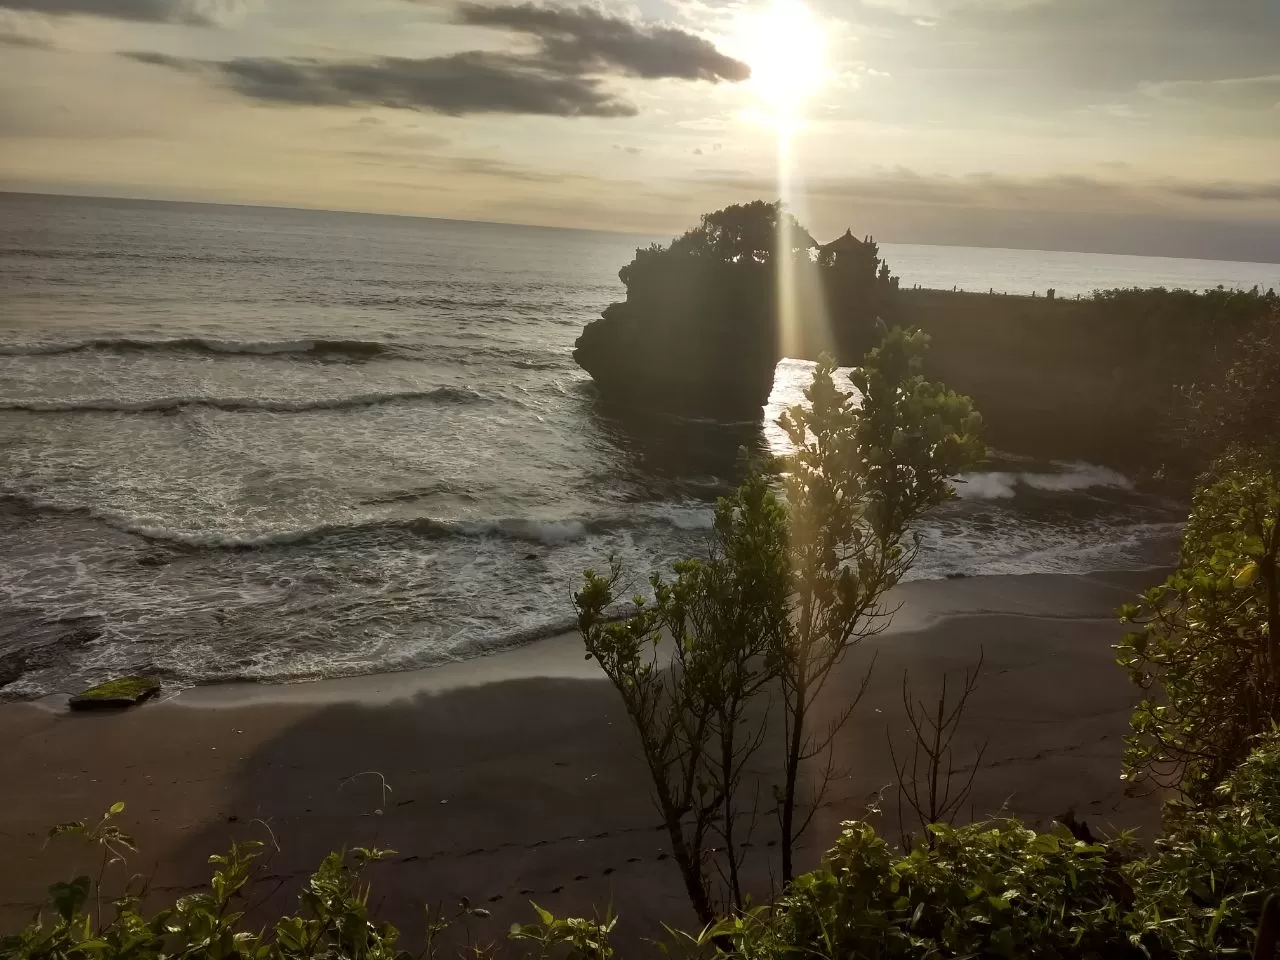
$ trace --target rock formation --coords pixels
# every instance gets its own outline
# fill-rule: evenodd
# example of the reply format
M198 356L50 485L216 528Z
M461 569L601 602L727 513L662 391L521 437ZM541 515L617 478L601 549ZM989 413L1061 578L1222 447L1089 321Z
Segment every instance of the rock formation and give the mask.
M872 240L859 241L850 233L821 246L778 204L759 201L704 215L699 226L667 245L637 250L636 258L619 272L628 299L608 306L601 318L588 324L577 341L573 357L593 378L603 398L626 407L721 419L757 418L770 395L776 363L784 356L814 359L823 351L833 352L842 362L856 362L869 343L877 317L890 315L897 287Z

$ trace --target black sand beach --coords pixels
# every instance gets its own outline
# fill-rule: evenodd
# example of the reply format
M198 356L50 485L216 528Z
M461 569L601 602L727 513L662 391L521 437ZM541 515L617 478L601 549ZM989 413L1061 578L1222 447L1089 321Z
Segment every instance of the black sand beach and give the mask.
M61 698L0 706L2 803L0 807L0 922L9 929L33 912L48 884L91 862L73 843L44 844L51 824L95 815L119 799L128 805L122 821L140 843L128 871L150 875L153 894L169 898L197 888L208 875L207 856L239 837L275 838L263 911L287 906L307 874L334 845L378 845L398 852L371 875L382 914L415 939L423 902L451 906L464 896L494 914L472 929L478 938L499 939L512 921L531 919L529 900L566 915L624 903L620 943L659 934L658 922L693 922L648 799L647 778L617 696L582 654L577 636L565 636L497 656L425 671L281 686L229 685L190 689L122 715L72 716ZM1110 650L1122 633L1113 611L1160 576L1151 571L1075 576L992 577L907 584L896 593L903 605L892 630L850 653L830 694L834 703L848 697L875 656L871 687L835 748L848 774L834 784L803 845L801 867L811 867L832 843L842 820L859 817L878 796L883 833L896 836L898 810L886 734L906 737L900 695L904 669L927 696L945 673L959 674L983 653L986 661L957 746L988 742L971 801L973 816L1008 812L1042 825L1070 809L1097 828L1155 826L1160 798L1126 798L1118 772L1134 691ZM761 781L762 812L752 842L764 852L776 830L766 810L769 782ZM758 856L752 883L761 895L770 891L764 856Z

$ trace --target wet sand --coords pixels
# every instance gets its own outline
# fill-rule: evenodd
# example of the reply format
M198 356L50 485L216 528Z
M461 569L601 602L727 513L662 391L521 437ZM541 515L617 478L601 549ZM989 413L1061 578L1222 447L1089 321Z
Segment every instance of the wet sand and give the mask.
M94 815L119 799L128 806L121 820L140 842L128 870L150 876L152 894L172 898L197 888L208 875L207 857L239 837L276 838L259 910L288 909L302 880L331 848L374 844L399 851L372 873L379 910L416 940L423 903L454 905L462 896L494 913L471 931L481 939L499 939L513 920L530 920L530 899L559 913L580 914L611 905L620 914L619 943L657 934L659 921L693 923L649 800L646 774L618 697L582 653L578 637L568 635L488 658L431 670L285 686L232 685L185 691L119 715L68 715L64 698L0 706L0 932L28 919L51 881L90 871L91 858L68 842L44 846L50 824ZM1070 808L1096 828L1156 826L1159 799L1126 797L1118 775L1129 711L1137 696L1110 649L1123 633L1112 612L1162 575L1149 572L1079 576L996 577L909 584L897 591L902 605L892 630L851 652L829 690L832 709L855 691L874 655L876 663L868 693L834 747L847 775L835 782L803 843L800 866L811 867L836 836L841 820L857 817L895 780L885 735L906 742L901 686L904 669L927 698L945 673L956 674L986 657L957 745L963 759L970 743L988 743L971 801L978 818L1006 811L1043 825ZM773 818L762 811L749 867L754 888L768 893ZM884 791L878 821L887 835L897 836L896 791ZM772 773L763 773L759 796L769 797Z

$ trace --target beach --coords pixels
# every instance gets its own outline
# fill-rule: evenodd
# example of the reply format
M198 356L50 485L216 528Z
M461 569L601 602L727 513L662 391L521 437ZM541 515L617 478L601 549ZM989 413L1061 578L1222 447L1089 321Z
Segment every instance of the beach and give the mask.
M209 877L207 858L234 839L263 838L272 850L254 910L290 909L300 883L331 848L377 845L397 852L370 873L380 916L399 924L411 944L420 936L423 903L452 907L463 897L493 914L470 925L478 940L501 939L511 922L532 920L531 900L563 916L618 911L620 944L660 935L659 921L690 927L693 919L649 799L647 775L618 697L571 633L484 658L423 670L286 685L225 684L189 689L119 715L70 715L63 697L0 705L2 803L0 807L0 926L9 931L32 915L48 883L89 870L94 858L62 838L46 847L46 830L56 822L95 816L117 800L127 804L120 822L139 842L127 872L145 874L157 900L194 891ZM901 691L904 670L928 703L945 673L955 678L983 658L980 678L955 744L959 761L972 756L971 744L987 743L965 819L1008 813L1042 826L1070 810L1098 833L1131 826L1149 834L1158 821L1160 797L1126 797L1119 773L1129 713L1137 695L1110 649L1124 632L1113 611L1164 574L1148 570L1077 575L996 576L907 583L893 597L901 606L891 629L850 652L829 689L828 708L848 701L874 659L868 691L834 748L846 775L834 782L801 847L799 866L811 869L837 836L841 821L860 817L878 801L877 824L889 839L898 834L898 806L887 736L906 744ZM748 871L757 894L770 892L765 853L774 834L766 774Z

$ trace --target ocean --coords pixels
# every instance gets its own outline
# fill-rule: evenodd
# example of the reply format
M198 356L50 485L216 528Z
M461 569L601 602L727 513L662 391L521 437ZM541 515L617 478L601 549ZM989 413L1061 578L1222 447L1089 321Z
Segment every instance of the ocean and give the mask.
M623 424L598 407L590 381L569 355L582 326L624 293L616 273L650 237L344 213L0 194L0 699L32 698L120 674L151 672L176 685L243 679L282 681L421 667L492 652L571 626L571 594L583 571L617 554L637 578L704 547L714 499L736 482L740 446L779 449L785 440L769 420L804 387L811 364L782 361L765 425L668 420ZM916 578L1149 567L1168 558L1180 507L1136 492L1127 478L1096 465L1001 459L961 481L960 496L925 523ZM882 249L904 284L1027 292L1055 286L1062 297L1119 284L1273 285L1280 266L883 244Z

